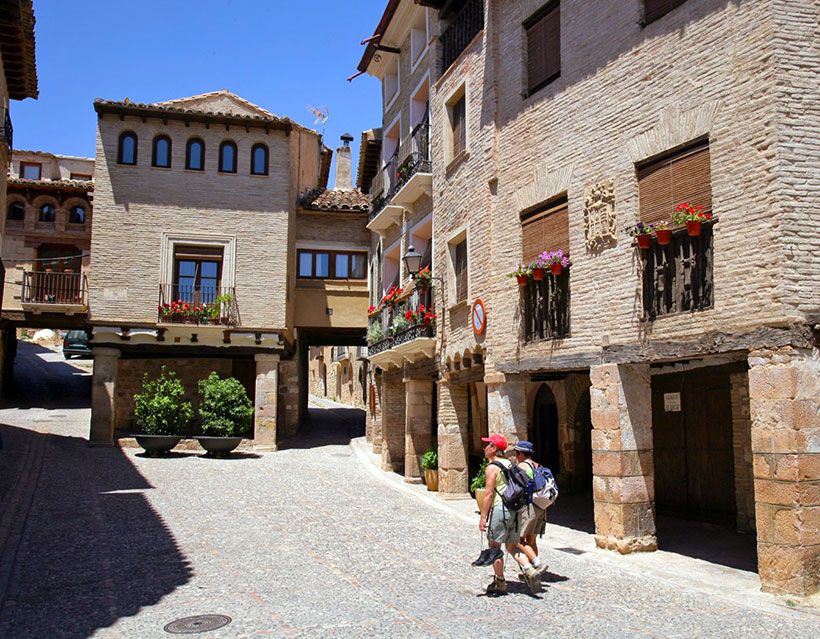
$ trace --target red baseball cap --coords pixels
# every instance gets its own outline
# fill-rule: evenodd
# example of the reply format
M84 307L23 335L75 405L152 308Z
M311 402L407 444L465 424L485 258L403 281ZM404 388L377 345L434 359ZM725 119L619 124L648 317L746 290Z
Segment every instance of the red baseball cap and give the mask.
M498 434L493 434L489 436L480 438L484 442L488 442L493 444L500 450L504 451L507 447L507 442L506 438L502 435Z

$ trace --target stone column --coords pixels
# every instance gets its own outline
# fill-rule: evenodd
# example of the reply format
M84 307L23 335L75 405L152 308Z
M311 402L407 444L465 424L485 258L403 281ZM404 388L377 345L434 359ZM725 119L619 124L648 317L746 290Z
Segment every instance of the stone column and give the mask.
M615 550L623 554L639 551L651 551L657 549L654 509L654 476L652 438L650 369L648 363L606 364L591 367L590 371L593 463L593 491L596 532L595 539L598 547Z
M402 473L404 469L405 445L405 389L403 381L403 371L399 370L384 373L382 380L383 405L382 416L382 470Z
M120 357L120 352L117 348L93 347L92 406L90 433L90 444L97 446L112 446L115 427L115 399L118 361Z
M372 453L380 455L382 451L383 431L382 427L383 411L383 374L376 374L374 370L370 380L375 398L375 406L368 406L368 427L372 443Z
M438 447L439 469L439 496L445 499L457 499L469 497L468 458L467 444L468 436L467 405L468 398L466 385L452 384L442 379L438 384Z
M279 385L278 367L279 363L279 355L273 354L255 354L256 367L254 427L254 449L273 452L277 450L277 420Z
M506 377L503 373L494 373L485 374L484 381L487 385L488 397L488 429L491 434L499 433L505 436L509 446L513 446L517 441L528 439L527 403L526 386L526 381Z
M763 591L809 596L820 588L820 354L790 347L779 349L754 351L749 354L749 391L752 426L752 446L759 574Z
M405 481L409 483L421 483L423 472L421 465L421 457L432 445L432 401L434 379L405 379L406 401L405 460Z
M736 531L743 533L755 531L755 520L754 481L752 465L750 404L749 398L748 375L746 371L730 374L734 469L735 479L736 519Z

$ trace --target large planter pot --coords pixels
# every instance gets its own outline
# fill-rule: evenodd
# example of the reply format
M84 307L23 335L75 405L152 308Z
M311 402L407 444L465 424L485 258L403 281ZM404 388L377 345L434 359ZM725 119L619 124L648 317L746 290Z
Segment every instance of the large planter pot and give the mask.
M701 227L702 223L699 221L687 221L686 224L687 231L689 236L695 237L701 235Z
M139 446L143 448L148 455L157 455L167 453L170 451L181 441L182 437L174 435L159 435L137 434L134 436Z
M672 240L672 230L668 229L658 229L656 233L659 245L665 246L670 244Z
M207 454L217 457L226 455L238 447L243 438L241 437L228 437L206 436L197 436L196 438L199 443L207 452Z
M480 512L482 507L485 495L485 491L484 487L479 489L476 489L475 493L475 497L479 512Z
M438 491L438 469L424 469L424 478L428 491Z
M543 268L533 268L532 271L532 276L533 280L540 281L544 279L544 276L545 272Z
M652 236L648 234L641 234L636 236L636 240L639 248L643 249L647 249L651 248L652 240Z
M553 275L559 275L562 273L563 267L560 263L554 263L550 264L550 270Z

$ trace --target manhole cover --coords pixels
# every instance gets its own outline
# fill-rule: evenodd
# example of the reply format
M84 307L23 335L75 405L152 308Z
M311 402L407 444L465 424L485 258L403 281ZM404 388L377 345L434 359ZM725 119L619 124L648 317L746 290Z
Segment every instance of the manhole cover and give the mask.
M208 615L200 615L178 619L168 624L163 628L166 632L174 634L194 634L201 633L217 629L227 625L231 622L231 618L225 615L214 614Z
M563 547L561 548L556 548L556 550L567 553L577 555L585 554L586 551L581 550L573 547Z

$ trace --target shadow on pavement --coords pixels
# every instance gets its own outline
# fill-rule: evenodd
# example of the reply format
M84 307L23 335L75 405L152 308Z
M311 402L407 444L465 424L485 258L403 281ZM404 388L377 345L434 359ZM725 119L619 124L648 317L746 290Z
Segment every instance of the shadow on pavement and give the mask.
M86 637L157 602L191 579L192 572L173 535L141 491L152 488L118 448L88 448L84 439L41 434L12 426L0 425L5 447L0 454L0 522L12 524L0 527L0 637Z
M365 435L365 413L364 409L348 408L309 408L306 416L298 434L285 436L280 439L280 449L303 449L334 445L348 445L351 440Z

